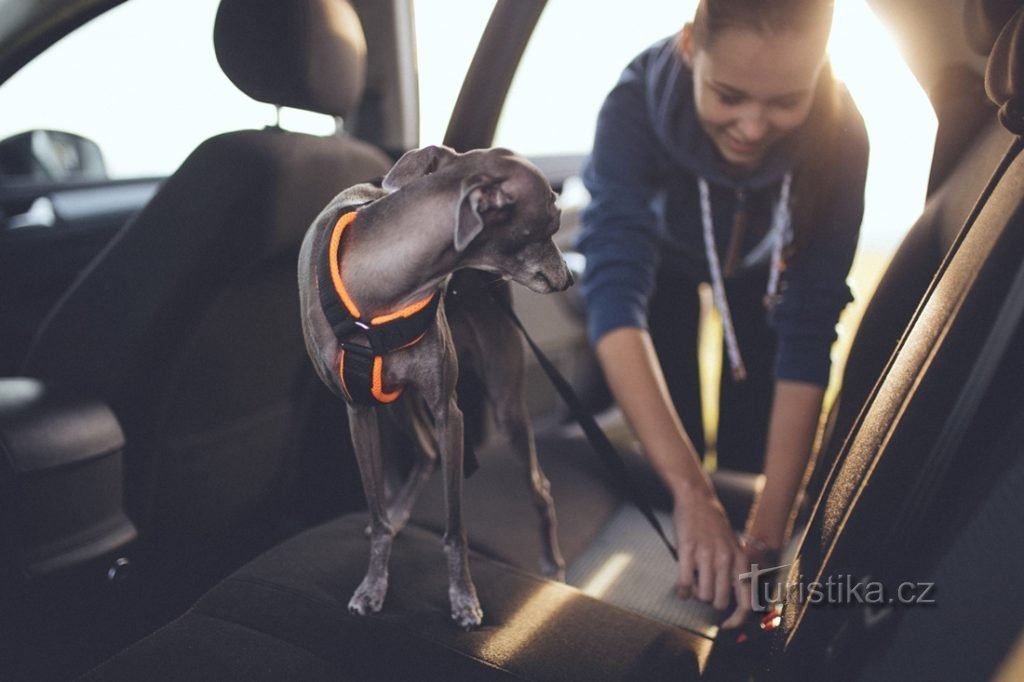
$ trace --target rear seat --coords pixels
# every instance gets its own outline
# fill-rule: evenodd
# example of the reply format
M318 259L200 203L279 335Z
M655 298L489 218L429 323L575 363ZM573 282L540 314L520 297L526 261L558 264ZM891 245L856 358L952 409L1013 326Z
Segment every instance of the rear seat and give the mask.
M391 561L391 588L382 613L360 619L347 614L346 603L366 568L365 517L352 514L304 533L269 551L214 588L183 616L89 673L85 680L276 680L455 679L618 680L697 679L709 660L712 640L620 609L529 573L539 554L527 495L494 496L493 491L518 486L510 461L491 463L482 455L481 479L466 486L467 523L476 549L471 566L485 613L483 629L460 633L449 621L439 534L412 524L396 540ZM860 559L874 557L903 492L914 487L929 437L951 407L963 370L950 369L978 352L970 343L971 321L968 312L979 308L978 325L990 318L993 288L1009 265L1024 261L1024 161L1018 158L1000 183L950 261L884 377L885 400L876 400L870 385L861 388L869 405L842 447L791 574L792 581L865 566ZM914 258L934 258L965 218L1013 136L993 124L929 202L928 212L900 252L876 299L903 301L891 308L872 306L875 326L892 314L898 326L872 355L880 373L917 301L898 279L899 270L920 273L922 292L934 269L934 260L912 265ZM544 464L556 490L566 485L561 515L567 556L577 556L605 523L620 502L573 438L544 442ZM782 680L809 671L837 674L836 661L824 661L826 644L834 644L849 609L788 609L769 665ZM1010 91L999 103L1019 97L1023 10L1014 19L1018 32L1009 59ZM953 498L963 527L970 530L978 523L964 491ZM473 509L493 514L499 505L500 534L483 521L474 526ZM938 535L936 542L950 558L955 539ZM855 660L870 658L863 647L846 650ZM875 679L889 669L876 657ZM915 661L926 655L928 643L919 643ZM931 364L933 349L948 363ZM967 611L982 620L982 608ZM935 390L919 391L919 380ZM416 518L437 528L427 515ZM1002 260L989 257L1005 249ZM952 342L942 334L955 330Z
M921 679L989 679L1020 634L1024 597L1007 576L1019 546L1020 500L1021 406L1024 402L1024 370L1018 354L1024 339L1024 58L1024 8L1015 0L1016 13L1000 34L988 62L985 88L999 107L1000 128L994 124L945 183L948 200L974 203L965 225L839 451L788 577L792 591L836 577L882 581L892 589L899 582L933 583L938 606L926 610L867 604L818 609L806 603L789 605L774 640L779 655L773 666L778 679L848 679L866 665L862 679L904 679L908 670ZM986 185L975 201L969 198L980 179Z
M549 581L475 554L471 565L485 614L484 627L469 633L458 630L448 618L446 571L439 536L412 525L395 540L391 561L391 587L382 613L361 618L347 613L347 601L364 574L367 547L363 531L368 519L357 513L305 532L263 555L214 588L180 618L85 676L84 680L187 680L191 681L258 680L488 680L492 679L569 680L696 680L712 643L678 628L670 628L583 595L570 587Z

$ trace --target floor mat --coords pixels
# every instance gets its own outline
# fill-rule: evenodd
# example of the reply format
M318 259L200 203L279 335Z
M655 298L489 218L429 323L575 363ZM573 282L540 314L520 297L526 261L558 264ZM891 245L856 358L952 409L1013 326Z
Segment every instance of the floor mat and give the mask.
M693 599L681 600L673 593L678 571L676 564L642 514L632 506L622 506L588 549L567 567L567 583L594 597L631 611L713 638L718 632L717 624L724 617L709 605ZM665 513L656 512L662 525L667 531L672 528L671 516Z

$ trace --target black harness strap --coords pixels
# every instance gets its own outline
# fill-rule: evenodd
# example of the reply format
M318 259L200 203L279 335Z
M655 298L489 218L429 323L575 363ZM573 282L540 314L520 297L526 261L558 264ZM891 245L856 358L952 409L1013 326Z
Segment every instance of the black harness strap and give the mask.
M383 356L418 342L434 322L441 296L437 291L425 301L403 312L366 321L352 310L340 282L340 266L338 262L342 232L346 226L355 220L355 212L365 204L351 206L322 238L317 263L317 272L320 306L341 347L340 371L341 379L350 403L362 405L375 405L391 402L400 394L401 388L390 394L385 393L382 386ZM352 341L354 335L365 335L368 346ZM337 268L337 282L331 267Z

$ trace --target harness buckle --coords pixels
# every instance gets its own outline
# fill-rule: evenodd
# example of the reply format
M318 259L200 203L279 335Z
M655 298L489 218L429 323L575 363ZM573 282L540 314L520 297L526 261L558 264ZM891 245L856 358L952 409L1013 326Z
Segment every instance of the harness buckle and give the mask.
M373 348L357 343L350 341L340 341L339 346L347 353L352 353L367 358L373 358L376 354Z

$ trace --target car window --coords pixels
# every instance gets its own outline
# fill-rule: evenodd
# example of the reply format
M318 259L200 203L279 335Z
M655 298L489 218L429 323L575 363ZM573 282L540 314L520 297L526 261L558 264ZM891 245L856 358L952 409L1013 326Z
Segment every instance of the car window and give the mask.
M273 106L251 100L234 86L220 70L212 46L212 30L218 0L133 0L110 10L62 39L0 86L0 140L33 129L55 130L81 135L98 144L110 179L169 175L202 140L228 130L263 127L276 121ZM284 109L281 120L283 127L322 134L335 130L332 117Z
M597 113L604 98L614 85L627 63L647 46L679 29L693 14L696 0L631 0L627 11L598 10L589 0L549 0L528 45L510 90L496 133L495 144L508 147L528 155L582 154L588 152L593 142Z
M421 145L442 143L459 92L478 43L495 4L494 0L415 0L414 7L420 113L419 137Z

